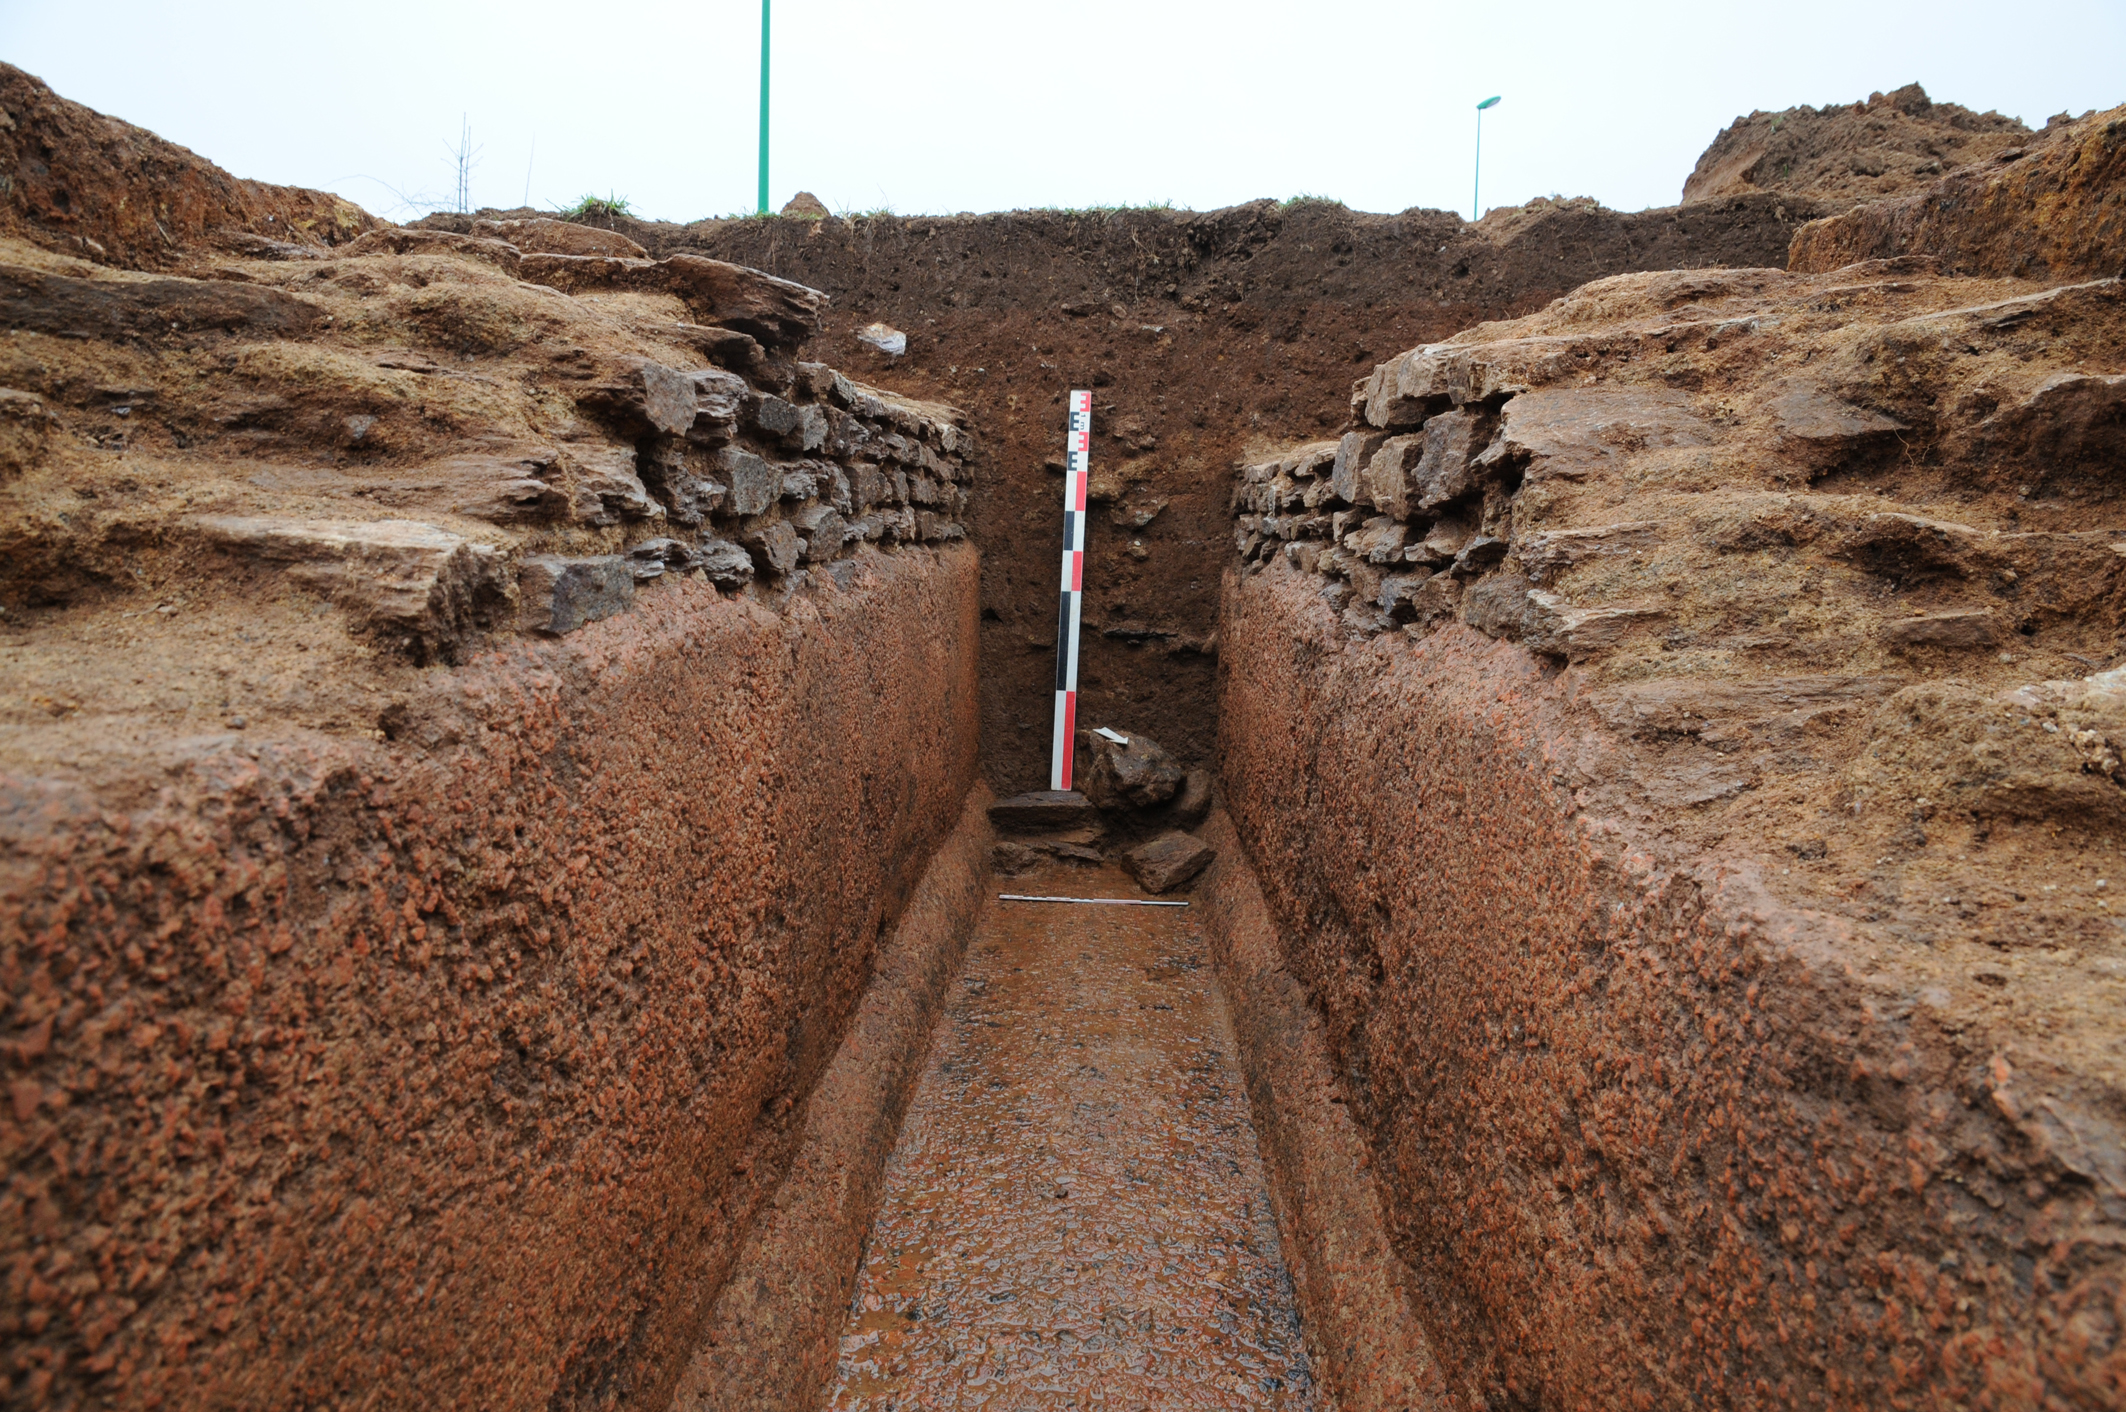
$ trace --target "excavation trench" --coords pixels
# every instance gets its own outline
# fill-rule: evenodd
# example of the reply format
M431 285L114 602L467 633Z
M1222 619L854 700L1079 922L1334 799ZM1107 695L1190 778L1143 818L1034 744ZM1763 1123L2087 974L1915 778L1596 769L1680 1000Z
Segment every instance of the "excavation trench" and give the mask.
M500 211L393 227L328 196L251 184L0 67L0 577L1 1401L33 1408L817 1409L827 1407L2112 1408L2126 1401L2126 933L2113 908L2126 860L2125 576L2118 468L2126 454L2126 114L2059 123L1922 192L1816 222L1805 194L1751 189L1635 216L1551 200L1485 218L1264 201L1225 211L583 225ZM1050 707L1063 393L1096 390L1081 719L1172 752L1046 833L991 808L1042 782ZM1167 911L1000 902L998 891L1132 896L1176 850L1206 865ZM874 320L908 335L897 357L855 336Z

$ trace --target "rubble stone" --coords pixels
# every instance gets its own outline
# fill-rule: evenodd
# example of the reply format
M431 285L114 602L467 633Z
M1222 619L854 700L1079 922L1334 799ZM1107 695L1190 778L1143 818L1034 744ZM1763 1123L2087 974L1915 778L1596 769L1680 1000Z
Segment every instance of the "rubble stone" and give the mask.
M519 588L523 609L523 625L529 630L558 636L626 610L633 604L636 579L629 559L619 555L572 557L542 555L526 557L520 565Z
M1124 733L1128 744L1119 744L1089 730L1079 731L1077 757L1085 796L1102 810L1117 811L1154 808L1172 798L1183 783L1184 771L1163 748L1142 733Z
M992 803L988 811L992 824L999 829L1027 832L1045 832L1082 827L1099 822L1099 810L1086 795L1077 791L1038 790L1017 795Z
M741 540L752 552L755 566L777 577L785 576L796 566L803 554L804 545L787 521L777 519L746 529Z
M1121 855L1123 866L1146 892L1163 894L1192 882L1214 859L1215 851L1192 835L1177 830L1168 832Z

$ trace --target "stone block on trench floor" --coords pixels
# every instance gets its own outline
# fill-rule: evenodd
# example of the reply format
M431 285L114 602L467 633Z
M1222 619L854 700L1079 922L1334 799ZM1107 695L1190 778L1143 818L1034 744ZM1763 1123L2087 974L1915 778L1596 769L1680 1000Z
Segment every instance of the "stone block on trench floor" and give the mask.
M1124 745L1092 731L1079 731L1077 750L1084 795L1105 812L1155 808L1172 798L1181 788L1185 772L1163 748L1142 733L1116 732L1128 741Z
M1182 831L1170 831L1124 854L1122 860L1125 869L1148 893L1161 894L1193 881L1215 857L1215 851L1198 839Z
M636 589L632 561L618 554L574 558L548 555L527 557L520 566L519 583L524 628L560 636L594 621L622 612L631 606Z
M1040 790L1020 794L994 803L989 808L989 817L995 828L1025 832L1051 832L1082 827L1098 822L1098 810L1085 795L1077 791Z
M1180 790L1169 808L1168 819L1181 828L1193 827L1201 822L1208 814L1213 799L1213 781L1208 770L1197 768L1187 772Z

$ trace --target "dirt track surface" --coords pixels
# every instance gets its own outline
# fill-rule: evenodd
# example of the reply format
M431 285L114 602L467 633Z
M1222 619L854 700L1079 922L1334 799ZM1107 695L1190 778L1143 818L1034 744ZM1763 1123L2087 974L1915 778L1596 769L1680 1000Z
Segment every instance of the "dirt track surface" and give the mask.
M768 219L672 226L620 223L654 253L694 249L824 289L835 300L810 355L845 365L855 377L965 409L985 451L971 531L984 553L984 758L991 785L1003 796L1044 784L1053 664L1064 391L1095 389L1094 489L1081 689L1090 716L1151 735L1188 763L1208 762L1214 745L1216 602L1231 465L1257 439L1336 427L1351 381L1391 352L1486 320L1530 311L1590 278L1629 269L1780 264L1793 231L1820 208L1795 198L1757 197L1627 215L1577 201L1501 209L1474 227L1447 211L1366 216L1329 203L1254 203L1217 212L1024 213L946 218ZM890 362L858 343L855 331L877 319L908 333L908 355Z
M827 1404L835 1412L863 1409L1319 1408L1230 1030L1195 915L1185 909L1011 903L989 900L902 1131L842 1342L840 1379ZM1079 896L1142 896L1120 871L1100 868L1015 878L1008 891Z

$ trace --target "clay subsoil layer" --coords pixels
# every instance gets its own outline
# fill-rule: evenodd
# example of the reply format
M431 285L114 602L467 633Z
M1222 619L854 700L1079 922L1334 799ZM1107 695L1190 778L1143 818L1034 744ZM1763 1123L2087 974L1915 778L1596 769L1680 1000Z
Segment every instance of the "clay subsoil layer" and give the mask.
M284 728L174 739L136 758L95 757L13 733L9 754L40 761L0 774L0 973L19 1013L1 1130L14 1172L3 1220L13 1392L29 1404L290 1407L388 1398L433 1407L662 1405L757 1204L779 1179L801 1100L832 1053L867 979L875 940L895 919L975 778L975 554L965 548L902 555L777 613L686 583L563 641L484 654L414 700L405 743L365 743Z

